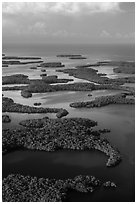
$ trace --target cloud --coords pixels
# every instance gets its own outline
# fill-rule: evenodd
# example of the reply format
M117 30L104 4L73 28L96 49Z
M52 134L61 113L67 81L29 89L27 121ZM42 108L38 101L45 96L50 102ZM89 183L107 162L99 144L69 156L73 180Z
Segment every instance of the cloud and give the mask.
M126 39L135 38L135 32L131 32L129 33L124 34L118 33L116 33L115 36L117 39L124 39L122 38Z
M47 34L46 29L47 28L45 24L42 22L36 22L35 24L29 27L29 32L31 33L33 33L38 34L36 33L43 34Z
M70 38L75 38L84 37L89 38L90 36L86 33L81 33L75 32L64 30L58 30L54 32L50 34L50 35L54 37L65 38L69 37Z
M119 32L111 34L108 32L108 31L104 30L100 33L100 37L102 38L106 38L121 39L131 39L135 38L135 32L125 33L119 33Z
M68 37L69 35L69 33L65 30L59 30L53 33L52 34L53 37Z
M42 41L43 39L48 42L56 41L60 40L70 42L75 41L90 43L109 41L118 41L123 39L125 42L134 40L134 15L129 14L122 3L116 2L101 2L99 3L91 2L32 2L3 2L2 5L2 29L3 39L9 39L9 41L17 37L22 40L23 38L26 39Z
M109 12L113 12L113 13L121 11L119 2L101 2L97 3L93 2L46 2L48 3L42 2L41 3L35 2L4 2L2 5L2 10L3 14L13 14L15 15L19 13L21 14L28 13L34 13L32 14L41 13L56 13L68 15L77 14L90 14L102 12L104 13Z
M32 31L32 34L41 34L53 33L54 36L64 36L64 37L68 36L72 37L76 35L72 27L72 30L70 33L68 26L73 27L73 24L76 23L77 28L77 22L81 23L79 19L73 17L77 16L81 16L85 15L88 19L90 14L92 18L92 14L101 12L106 13L111 12L119 12L120 8L119 3L105 3L77 2L46 2L48 3L42 2L2 2L2 19L3 33L8 34L8 30L11 30L11 33L16 33L21 35L26 34L30 34Z
M108 38L112 37L110 33L105 30L103 30L100 35L100 37L104 38Z

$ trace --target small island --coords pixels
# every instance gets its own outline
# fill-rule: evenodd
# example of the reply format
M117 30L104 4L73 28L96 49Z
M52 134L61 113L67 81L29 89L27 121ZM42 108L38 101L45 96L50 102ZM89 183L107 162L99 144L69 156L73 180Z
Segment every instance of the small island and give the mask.
M80 56L74 56L69 58L70 59L75 59L73 60L78 59L88 59L86 57Z
M47 84L58 83L65 83L73 81L73 79L58 79L58 76L54 75L46 76L46 74L41 74L43 75L39 75L41 76L43 81Z
M53 68L60 67L64 67L66 65L64 65L60 62L49 62L45 63L46 62L42 63L41 62L40 67L48 67Z
M29 84L30 83L29 80L28 76L23 74L14 74L16 75L7 76L3 76L2 79L2 83L3 85L10 84Z
M34 66L32 67L29 68L35 70L38 68Z
M34 103L34 106L40 106L42 104L40 103Z
M105 106L111 104L135 104L135 100L131 98L125 98L127 97L125 96L129 94L117 94L118 95L106 96L96 97L95 100L84 102L78 102L72 103L71 102L70 107L77 108L87 108L100 107Z
M74 60L77 59L87 59L87 58L79 54L60 54L62 55L57 55L57 57L65 58L74 59Z
M2 67L8 67L8 64L2 64Z
M41 72L46 72L46 70L45 69L41 69Z
M39 60L42 58L40 57L30 57L26 56L28 57L22 56L7 56L3 55L5 56L1 55L3 56L2 59L5 60L17 60L15 59L22 60Z
M9 116L7 115L2 115L2 123L7 123L11 122L11 120Z
M56 57L63 57L67 58L76 57L81 57L81 55L79 54L58 54L60 55L56 55Z
M48 75L45 73L40 75L42 77L44 77Z

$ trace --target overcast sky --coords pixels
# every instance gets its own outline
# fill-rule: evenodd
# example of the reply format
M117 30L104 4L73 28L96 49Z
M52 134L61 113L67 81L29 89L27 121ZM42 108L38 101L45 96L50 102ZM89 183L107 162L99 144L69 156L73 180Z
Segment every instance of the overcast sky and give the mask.
M51 43L86 43L90 44L95 43L134 43L135 27L135 3L120 3L116 2L98 3L88 2L82 3L66 2L52 3L54 2L46 3L27 3L23 2L17 3L9 2L5 2L2 6L2 25L3 43L8 42L19 42L26 43L24 42Z

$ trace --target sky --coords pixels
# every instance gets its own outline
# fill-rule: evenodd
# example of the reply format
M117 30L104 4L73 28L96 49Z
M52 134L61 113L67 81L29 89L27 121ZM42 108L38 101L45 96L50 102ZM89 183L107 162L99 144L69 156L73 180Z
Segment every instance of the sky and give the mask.
M2 2L2 42L5 43L42 43L46 43L50 44L57 43L67 44L73 43L96 44L123 43L127 44L134 43L135 39L135 4L130 2L102 2L100 3L88 2L25 2Z

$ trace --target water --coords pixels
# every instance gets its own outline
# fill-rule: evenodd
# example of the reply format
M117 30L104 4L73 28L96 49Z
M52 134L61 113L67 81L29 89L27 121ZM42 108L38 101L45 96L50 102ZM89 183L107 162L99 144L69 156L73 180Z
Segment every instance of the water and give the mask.
M82 110L82 112L77 110L71 113L70 117L84 117L96 120L98 121L98 128L103 128L103 127L111 129L111 133L105 134L105 137L114 145L120 150L122 157L122 162L117 166L113 168L108 168L105 166L107 158L104 154L97 151L88 151L84 152L70 151L62 151L49 153L32 151L16 151L12 153L5 155L3 159L3 176L6 176L10 173L21 173L24 175L29 175L41 177L60 178L71 178L79 174L88 174L93 175L97 177L103 181L110 180L114 181L118 186L116 190L109 190L109 191L101 189L93 194L94 195L88 194L84 195L82 194L71 192L70 195L70 201L111 201L128 201L130 202L134 200L134 136L135 132L134 127L134 107L130 106L116 105L111 106L98 109L88 110Z
M52 62L61 61L65 66L65 68L74 68L75 66L90 63L96 63L97 61L106 60L117 60L134 61L135 59L134 52L135 50L134 45L44 45L46 44L41 45L33 44L34 45L24 44L4 44L3 47L3 53L6 53L6 55L23 56L38 56L42 57L43 60L47 62ZM28 64L29 65L11 65L7 68L3 68L3 76L7 75L16 74L26 74L31 79L41 79L40 75L41 73L41 69L39 68L36 70L31 70L30 68L32 65ZM99 73L106 73L109 78L127 77L132 75L127 74L115 73L113 71L114 66L102 66L100 67L95 67L95 69L97 69ZM46 71L47 75L58 75L59 78L67 78L75 80L73 82L69 82L67 83L80 82L87 82L87 80L77 79L74 77L60 72L56 72L56 70L60 69L64 69L64 67L62 68L55 68L57 69L51 68L46 68L47 72ZM88 58L84 60L73 60L66 58L60 58L56 57L56 55L61 54L82 54ZM33 64L33 65L34 66L38 64Z
M59 54L81 54L85 56L89 57L92 59L103 60L101 59L116 60L134 60L135 58L135 46L133 45L112 44L108 45L83 45L63 44L51 45L47 44L21 44L23 43L18 44L14 44L10 43L12 44L3 44L2 50L3 52L13 56L14 55L33 56L42 56L44 57L55 56ZM75 60L70 60L74 63ZM84 60L80 60L81 63ZM62 60L64 58L61 58L61 62Z
M116 67L114 66L101 66L93 68L99 71L97 72L100 73L106 74L106 77L113 79L122 78L135 76L132 74L128 74L120 73L116 73L112 70Z
M107 190L101 189L91 195L92 194L83 194L74 192L70 192L68 200L71 201L105 201L103 202L112 201L125 201L129 202L134 201L134 181L135 177L134 173L135 165L135 154L135 105L111 105L99 108L87 109L75 109L70 107L69 104L76 101L83 101L92 100L98 96L121 93L121 91L109 90L97 90L99 91L87 92L79 92L69 91L49 93L35 93L32 98L27 99L20 96L20 91L7 91L3 92L4 96L12 98L15 102L27 105L33 106L35 102L41 102L41 107L47 107L66 108L70 113L65 117L79 117L88 118L97 121L98 125L95 129L107 128L111 130L111 132L104 135L111 143L119 149L122 156L122 162L114 168L107 168L105 165L107 158L104 154L97 151L76 152L70 151L62 151L49 153L33 151L16 151L3 156L3 177L7 176L10 173L21 173L24 175L29 175L41 177L60 178L71 178L79 174L88 174L93 175L104 181L111 180L115 182L119 186L114 190ZM123 60L130 61L134 60L134 46L130 45L103 45L99 46L91 45L14 45L3 45L3 52L10 55L27 56L42 56L44 61L60 61L65 64L65 68L73 68L77 65L88 63L93 63L102 60ZM3 68L3 75L19 74L19 73L28 75L30 79L40 79L41 69L33 70L29 68L33 65L28 65L14 66L12 65L7 68ZM47 116L51 118L55 118L55 114L31 114L9 113L8 114L11 118L11 123L7 124L3 124L3 128L14 128L19 126L19 122L26 119L41 118ZM119 74L113 72L113 67L102 66L104 67L96 67L100 73L106 73L108 77L113 78L128 76ZM74 82L87 82L57 71L54 69L46 68L48 75L58 75L59 78L70 78L74 80ZM88 58L85 60L72 60L65 58L57 58L56 54L82 54ZM125 86L130 86L134 87L134 84L125 84ZM92 96L88 96L89 92Z
M134 147L135 143L134 138L135 133L134 124L134 106L120 105L111 105L101 108L76 110L71 110L68 117L83 117L91 119L98 121L98 126L95 128L109 128L111 131L111 133L105 134L105 137L114 145L120 150L122 157L122 162L117 166L113 168L108 168L105 166L107 158L104 154L96 151L77 152L75 151L62 151L49 153L33 151L16 151L12 153L8 154L3 157L3 177L7 176L10 173L21 173L24 175L28 175L40 177L59 178L71 178L79 174L88 174L93 175L102 180L102 181L109 180L115 181L118 186L116 190L109 190L109 191L101 189L95 193L91 197L91 194L83 195L75 192L71 192L69 197L71 201L112 201L128 201L130 202L134 200L134 177L135 179L134 170L134 159L134 151L135 151ZM23 117L22 120L30 118L27 118ZM36 116L33 117L37 118Z
M44 107L53 107L58 106L58 108L62 108L62 103L63 105L64 103L63 107L67 108L67 109L69 108L69 104L73 102L88 101L93 100L97 97L101 96L112 95L117 94L123 92L120 90L104 90L86 91L61 91L45 93L33 93L33 97L32 98L25 98L21 96L21 92L20 90L18 91L3 91L4 96L7 97L11 98L13 99L15 103L20 103L24 105L34 106L34 103L40 102L43 108ZM92 96L88 96L88 94L92 94ZM33 101L32 99L33 98Z
M42 104L38 107L51 108L63 108L67 109L69 113L68 117L75 117L75 114L78 114L77 117L81 117L81 110L74 109L70 108L69 104L73 102L81 101L85 101L94 100L96 96L97 97L101 96L110 95L121 93L121 91L109 90L95 90L97 91L88 92L90 91L85 92L65 91L49 93L34 93L32 98L26 98L22 97L20 91L3 91L4 97L8 97L13 99L15 103L20 103L24 105L34 106L34 103L40 102ZM55 118L57 114L52 113L40 114L35 114L15 113L7 113L11 118L11 122L7 124L3 123L3 129L7 128L11 128L18 127L20 122L23 120L37 118L42 118L46 116L50 117L51 118ZM94 109L93 113L94 112L98 113L98 109ZM87 110L86 108L85 110L85 114L87 115ZM93 95L89 97L88 94L92 94ZM91 118L92 117L88 116L87 117ZM3 114L7 114L5 113L3 113Z
M75 152L71 151L63 151L47 153L43 152L27 151L17 151L6 155L3 161L3 167L5 171L3 173L3 177L6 176L12 171L12 173L20 173L20 170L23 174L27 175L29 174L34 176L43 177L58 178L56 179L63 178L61 179L68 178L72 178L77 175L81 173L85 174L85 172L89 174L92 169L92 168L104 166L107 160L107 157L103 154L99 152L91 151L80 152L76 151ZM51 172L51 169L56 169L56 171ZM37 166L39 166L38 170Z

